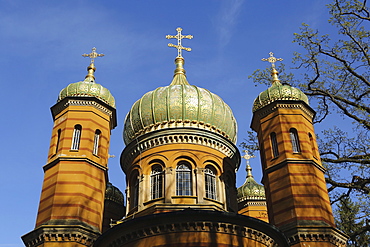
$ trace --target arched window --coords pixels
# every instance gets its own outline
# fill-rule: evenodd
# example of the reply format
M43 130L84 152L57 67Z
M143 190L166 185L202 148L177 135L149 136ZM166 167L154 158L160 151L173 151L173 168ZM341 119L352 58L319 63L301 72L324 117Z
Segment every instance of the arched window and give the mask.
M75 125L74 128L73 136L72 141L71 150L79 150L81 135L82 130L82 126L80 125Z
M273 155L274 158L278 156L279 156L279 152L277 140L276 133L274 132L273 131L270 135L271 142Z
M312 152L312 154L315 158L316 156L315 144L313 138L313 137L311 133L308 133L309 138L311 146Z
M183 163L179 163L176 169L176 195L180 196L185 195L192 195L192 187L191 174L191 170L189 166L186 162L181 162Z
M206 198L209 198L215 200L217 199L216 186L216 178L214 168L212 167L207 166L204 171L205 177L205 186Z
M61 129L58 129L57 133L57 137L55 150L55 154L58 152L59 146L61 135Z
M151 199L154 199L163 197L163 171L161 166L157 165L156 165L152 167L151 176Z
M132 209L138 206L139 190L139 176L137 172L134 172L134 173L131 178L130 189L130 203L131 209Z
M292 145L292 149L293 153L299 153L300 151L300 146L298 136L297 130L295 128L291 128L289 132L290 133L290 137Z
M101 132L98 128L95 132L94 139L93 149L93 153L94 155L98 155L99 151L100 138Z

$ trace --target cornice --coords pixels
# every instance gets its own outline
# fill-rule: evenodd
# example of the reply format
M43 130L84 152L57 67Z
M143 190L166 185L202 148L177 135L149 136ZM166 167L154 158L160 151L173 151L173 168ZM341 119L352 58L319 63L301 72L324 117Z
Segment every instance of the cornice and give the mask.
M53 106L51 108L52 115L54 120L57 115L70 106L91 106L105 114L109 116L111 120L111 129L113 129L117 126L116 113L116 109L102 101L94 97L67 97L62 100L58 102Z
M210 211L194 210L184 210L175 212L150 215L129 220L117 225L108 231L99 238L94 246L97 247L120 247L125 245L142 239L166 234L192 232L192 234L200 233L223 234L233 235L241 238L248 239L261 243L261 246L280 247L289 246L285 237L279 230L265 222L251 217L227 213L223 213Z
M316 112L307 104L303 101L295 101L283 100L279 100L271 103L253 113L252 121L251 124L251 128L255 130L256 132L256 129L252 128L255 126L255 122L257 119L261 119L278 110L279 109L299 109L303 111L309 118L314 119Z
M56 225L42 225L26 235L22 236L22 239L26 247L32 247L39 246L48 242L51 242L55 244L59 244L75 242L81 245L92 246L95 241L101 234L86 227L81 226L77 225L68 225L64 226Z
M133 160L139 155L145 151L155 147L171 144L195 144L209 147L219 151L231 159L236 163L238 168L240 164L240 155L236 146L230 141L219 135L209 131L192 128L175 128L171 129L164 129L148 133L133 140L123 151L121 155L121 166L125 173Z
M100 169L104 171L107 171L108 169L107 167L103 166L100 164L91 160L91 159L84 157L74 157L62 156L59 156L44 166L43 167L44 172L57 164L62 161L70 161L81 162L85 162Z

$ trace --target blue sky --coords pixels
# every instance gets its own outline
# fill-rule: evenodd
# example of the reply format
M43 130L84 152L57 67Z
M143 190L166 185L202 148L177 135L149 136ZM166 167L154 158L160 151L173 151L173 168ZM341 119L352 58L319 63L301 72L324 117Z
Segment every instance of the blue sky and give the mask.
M195 36L192 40L184 40L182 45L193 48L191 52L183 53L189 83L205 88L219 95L231 107L238 122L238 144L244 139L249 128L252 114L251 108L254 99L266 86L255 87L248 77L254 70L266 68L269 64L260 60L267 57L270 51L290 65L294 51L300 51L300 47L292 41L294 32L298 32L302 21L325 32L328 16L325 5L328 1L312 0L308 1L296 0L273 1L233 0L143 1L111 0L107 1L67 0L63 1L43 0L34 1L0 0L0 83L2 91L1 151L0 194L2 201L0 205L0 246L23 246L20 236L32 230L34 226L43 178L42 166L45 165L53 123L49 107L55 104L59 91L71 83L84 79L89 60L80 55L91 52L91 47L96 47L98 53L104 53L105 57L96 59L96 81L109 89L115 97L117 106L118 126L112 132L110 154L115 155L109 162L109 176L112 183L124 191L125 177L119 166L119 157L124 147L122 137L123 121L132 104L145 93L158 87L168 85L172 79L177 49L167 47L166 34L176 35L176 27L183 27L183 33ZM259 158L250 160L257 182L261 179ZM237 186L241 185L245 178L245 162L243 161L238 177Z

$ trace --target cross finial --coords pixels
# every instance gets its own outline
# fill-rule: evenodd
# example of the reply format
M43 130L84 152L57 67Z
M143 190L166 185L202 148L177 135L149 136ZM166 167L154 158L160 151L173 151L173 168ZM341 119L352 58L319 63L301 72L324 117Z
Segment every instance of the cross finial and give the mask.
M283 59L281 58L275 58L273 52L271 52L269 53L270 57L266 59L267 58L260 59L263 61L267 61L271 63L273 68L275 68L275 62L279 61L283 61Z
M245 155L241 157L244 158L246 161L246 165L247 177L253 177L251 172L252 170L249 164L249 160L252 158L256 158L255 157L254 155L249 155L248 151L246 150L244 150L245 154Z
M246 162L249 163L249 161L251 158L255 158L255 156L253 155L249 155L248 151L246 150L242 151L246 154L245 155L241 157L243 158L248 161Z
M91 64L94 64L94 59L98 57L102 57L105 55L103 54L99 54L96 52L96 48L94 47L93 46L92 51L90 54L84 54L81 56L85 57L89 57L91 60Z
M181 43L181 40L185 38L190 39L194 38L193 37L192 35L183 35L181 34L182 28L179 27L175 30L178 32L177 35L166 35L166 39L170 39L173 38L177 39L178 42L177 45L175 45L171 43L168 44L169 47L173 47L177 48L178 52L178 56L176 57L182 57L182 50L191 51L191 48L183 47Z

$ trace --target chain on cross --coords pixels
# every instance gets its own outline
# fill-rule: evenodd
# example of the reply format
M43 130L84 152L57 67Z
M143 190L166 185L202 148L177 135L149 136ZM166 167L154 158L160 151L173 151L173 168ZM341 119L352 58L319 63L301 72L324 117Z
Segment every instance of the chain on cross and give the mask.
M177 39L178 42L177 45L175 45L171 43L168 44L169 47L173 47L177 48L178 52L178 56L176 57L182 57L182 50L191 51L191 48L183 47L181 43L182 39L187 38L187 39L191 39L194 37L191 35L183 35L181 34L182 28L179 27L175 30L178 32L177 35L166 35L166 39L170 39L173 38Z
M94 59L98 57L102 57L105 55L103 54L99 54L96 52L96 48L94 47L93 46L92 51L90 54L84 54L81 56L85 57L89 57L91 60L91 64L94 64Z
M275 58L273 52L271 52L269 53L270 57L266 59L267 58L260 59L263 61L267 61L271 63L272 64L272 68L275 68L275 62L279 61L283 61L283 59L281 58Z

